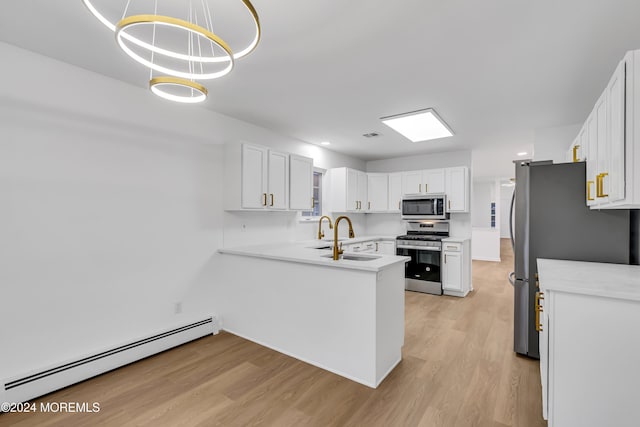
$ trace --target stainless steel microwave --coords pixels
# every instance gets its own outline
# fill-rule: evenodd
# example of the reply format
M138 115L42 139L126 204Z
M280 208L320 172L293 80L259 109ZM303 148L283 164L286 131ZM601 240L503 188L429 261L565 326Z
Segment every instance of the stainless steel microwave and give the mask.
M437 219L449 219L449 214L446 210L446 195L442 193L438 193L436 194L428 194L420 195L404 196L402 200L402 207L401 211L402 219L408 220Z

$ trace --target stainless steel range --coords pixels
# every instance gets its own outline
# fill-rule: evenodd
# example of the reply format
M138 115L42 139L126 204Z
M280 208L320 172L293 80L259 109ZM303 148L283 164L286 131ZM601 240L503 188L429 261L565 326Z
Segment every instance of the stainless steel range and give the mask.
M449 222L441 221L407 221L407 234L396 237L396 251L397 255L412 257L410 261L405 264L405 289L408 290L438 295L442 295L441 266L442 239L449 236Z

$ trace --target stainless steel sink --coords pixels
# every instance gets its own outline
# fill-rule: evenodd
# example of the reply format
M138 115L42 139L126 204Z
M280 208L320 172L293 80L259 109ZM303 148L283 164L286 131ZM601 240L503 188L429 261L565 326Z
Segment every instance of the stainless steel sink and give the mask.
M342 254L340 258L341 259L355 261L371 261L377 259L378 259L382 256L377 255L373 255L357 254L348 253L346 254ZM324 258L332 258L334 254L327 254L325 255L320 255Z

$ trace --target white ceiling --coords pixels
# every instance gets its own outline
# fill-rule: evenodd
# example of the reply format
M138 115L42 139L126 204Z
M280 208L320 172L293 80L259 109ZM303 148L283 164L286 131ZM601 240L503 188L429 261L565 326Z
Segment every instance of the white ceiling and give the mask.
M534 130L582 122L625 51L640 48L640 0L393 0L253 0L263 27L263 37L255 52L238 61L232 74L206 83L211 97L204 107L312 143L328 140L332 142L330 149L368 160L423 153L486 148L516 152L531 146ZM85 9L80 0L24 0L3 2L0 20L0 40L145 88L149 72L119 50L112 34ZM455 132L455 137L429 142L411 143L381 124L380 117L433 107ZM374 131L382 135L375 139L365 139L361 134Z

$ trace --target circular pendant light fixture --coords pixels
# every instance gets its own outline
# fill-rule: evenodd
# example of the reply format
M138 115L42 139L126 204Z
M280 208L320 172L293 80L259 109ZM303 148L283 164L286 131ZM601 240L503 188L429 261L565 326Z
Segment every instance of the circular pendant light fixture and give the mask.
M199 102L207 98L206 87L194 81L219 78L230 73L235 65L235 61L249 54L256 48L261 36L261 28L257 12L249 0L88 0L81 0L94 17L114 33L118 46L131 58L150 69L149 89L159 96L179 102ZM153 78L153 71L163 73L162 77ZM184 88L180 95L176 95L176 88ZM163 80L169 77L174 77L171 82Z
M161 76L150 79L149 83L149 88L156 95L168 100L184 103L198 103L203 101L207 98L208 90L202 85L196 82L180 78L169 76Z

